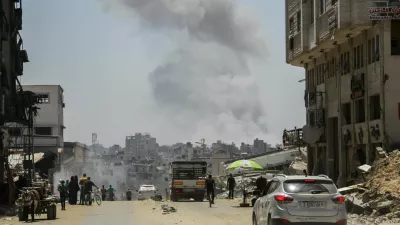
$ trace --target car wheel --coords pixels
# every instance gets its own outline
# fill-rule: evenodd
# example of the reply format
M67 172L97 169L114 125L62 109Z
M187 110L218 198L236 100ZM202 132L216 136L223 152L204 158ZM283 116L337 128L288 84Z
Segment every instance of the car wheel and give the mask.
M257 225L257 220L254 212L252 218L252 223L253 225Z

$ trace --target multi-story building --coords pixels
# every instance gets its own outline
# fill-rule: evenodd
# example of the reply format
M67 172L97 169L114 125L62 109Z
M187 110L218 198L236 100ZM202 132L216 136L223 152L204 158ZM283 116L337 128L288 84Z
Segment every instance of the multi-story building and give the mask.
M142 159L146 157L155 156L157 148L156 138L152 137L151 136L151 135L147 133L141 134L143 133L137 133L133 136L127 136L126 138L125 149L125 153L124 157L126 157L126 160L132 160L133 156L136 159Z
M59 85L23 85L23 90L34 92L39 97L38 114L34 119L33 130L33 143L35 152L47 152L60 153L62 148L63 148L64 124L63 110L65 106L62 87ZM10 136L21 136L28 135L28 130L26 127L12 126L10 129ZM16 143L13 144L16 146L22 146L25 140L22 138L14 138Z
M345 186L346 182L352 180L356 165L372 163L375 157L375 147L380 146L388 150L400 142L400 90L398 86L400 76L395 76L398 72L400 60L400 20L385 20L392 14L379 12L377 7L397 7L384 0L375 1L359 0L285 0L286 24L286 60L288 64L304 68L305 80L305 106L307 110L307 124L303 129L303 139L308 145L308 171L319 168L315 173L325 173L336 180L339 186Z
M64 146L62 154L62 166L64 174L64 177L68 177L68 175L77 175L81 176L83 173L87 173L87 171L86 171L89 167L93 167L93 165L89 166L89 164L92 164L91 160L89 160L89 148L85 145L81 143L77 142L64 142Z

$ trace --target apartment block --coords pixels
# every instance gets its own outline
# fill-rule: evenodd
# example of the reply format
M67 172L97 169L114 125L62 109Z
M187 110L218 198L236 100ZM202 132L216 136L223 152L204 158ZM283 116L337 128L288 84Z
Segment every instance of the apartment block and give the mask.
M50 152L58 154L60 149L62 149L64 141L63 140L65 126L64 123L63 110L65 106L63 93L64 91L60 85L23 85L23 90L35 93L39 97L38 113L33 122L33 144L35 152ZM10 127L9 133L14 143L12 144L13 148L23 148L26 141L23 137L28 135L28 130L26 126L18 126L14 125Z
M151 136L150 134L146 133L137 133L133 136L128 136L126 137L125 146L125 152L124 156L126 160L132 160L132 158L135 158L136 160L145 158L155 156L156 152L158 146L156 142L156 138L152 137Z
M308 145L308 170L316 174L327 174L336 181L339 186L343 186L357 179L356 167L365 164L372 164L376 157L376 147L381 147L389 151L399 146L400 138L400 89L397 85L400 81L399 71L400 67L400 20L391 20L387 17L391 15L378 7L390 7L398 9L399 5L390 1L342 0L285 0L286 28L286 62L291 65L304 68L305 84L305 92L304 97L307 114L307 125L303 127L302 139Z

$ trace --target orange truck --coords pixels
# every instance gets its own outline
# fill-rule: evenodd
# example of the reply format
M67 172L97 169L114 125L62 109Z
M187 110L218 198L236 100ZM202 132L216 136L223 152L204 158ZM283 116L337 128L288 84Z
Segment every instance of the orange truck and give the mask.
M181 199L193 199L196 201L203 201L205 196L205 179L207 171L207 162L203 161L173 161L170 166L171 175L170 194L170 201L177 201Z

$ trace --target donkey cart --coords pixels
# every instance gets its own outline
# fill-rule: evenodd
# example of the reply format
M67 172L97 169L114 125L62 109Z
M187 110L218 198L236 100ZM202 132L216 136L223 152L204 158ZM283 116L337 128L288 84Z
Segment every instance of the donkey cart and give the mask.
M56 205L57 203L57 199L52 197L50 198L43 198L44 194L38 192L42 191L36 187L32 187L30 188L23 188L22 193L20 197L15 204L18 206L18 213L19 221L28 221L29 213L33 222L35 214L40 216L42 214L47 214L47 220L56 220L56 213L57 209Z

